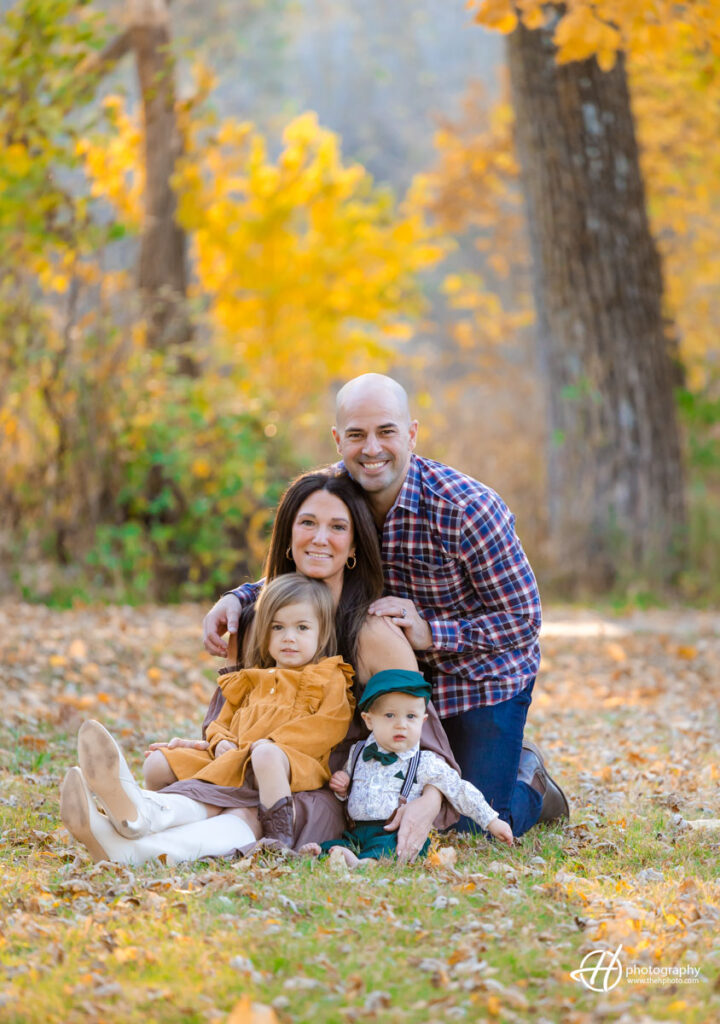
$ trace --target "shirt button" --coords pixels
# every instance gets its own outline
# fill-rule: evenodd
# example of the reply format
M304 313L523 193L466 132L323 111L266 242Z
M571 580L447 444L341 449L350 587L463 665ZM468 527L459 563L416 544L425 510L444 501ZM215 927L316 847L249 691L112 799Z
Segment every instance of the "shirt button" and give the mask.
M272 687L270 691L271 696L275 691L275 687Z

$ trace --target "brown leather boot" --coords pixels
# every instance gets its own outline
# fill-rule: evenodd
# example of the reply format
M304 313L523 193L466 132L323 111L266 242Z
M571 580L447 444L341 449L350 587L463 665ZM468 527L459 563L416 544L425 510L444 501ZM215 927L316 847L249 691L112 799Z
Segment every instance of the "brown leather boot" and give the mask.
M525 782L538 792L543 798L541 812L537 823L569 819L569 807L567 799L561 788L550 776L546 769L544 756L538 745L524 738L518 771L518 779Z
M293 797L289 795L278 800L270 809L260 803L258 807L258 817L265 838L274 839L284 846L292 848L294 840L294 812Z

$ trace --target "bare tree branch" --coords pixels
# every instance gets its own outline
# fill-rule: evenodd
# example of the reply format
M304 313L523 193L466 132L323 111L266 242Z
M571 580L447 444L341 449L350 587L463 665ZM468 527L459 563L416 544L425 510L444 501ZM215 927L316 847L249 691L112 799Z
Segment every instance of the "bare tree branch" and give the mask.
M119 60L132 50L132 30L128 27L108 43L102 50L87 57L77 68L77 75L82 76L101 76L109 72Z

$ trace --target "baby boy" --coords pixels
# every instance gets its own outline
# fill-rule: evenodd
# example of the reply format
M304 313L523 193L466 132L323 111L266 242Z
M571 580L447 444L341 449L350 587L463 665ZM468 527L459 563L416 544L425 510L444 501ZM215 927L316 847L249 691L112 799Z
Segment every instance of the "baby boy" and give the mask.
M316 856L336 849L341 851L349 867L368 866L380 858L396 856L397 833L385 830L385 826L400 804L419 796L427 784L435 786L456 810L475 821L492 835L511 846L513 838L511 829L488 804L479 790L465 780L435 753L419 749L420 736L431 691L430 685L419 672L393 669L376 673L368 682L358 703L364 721L370 731L369 738L353 746L344 770L334 773L329 785L339 799L346 800L351 826L340 839L302 846L300 852ZM429 840L420 852L421 857L427 852Z

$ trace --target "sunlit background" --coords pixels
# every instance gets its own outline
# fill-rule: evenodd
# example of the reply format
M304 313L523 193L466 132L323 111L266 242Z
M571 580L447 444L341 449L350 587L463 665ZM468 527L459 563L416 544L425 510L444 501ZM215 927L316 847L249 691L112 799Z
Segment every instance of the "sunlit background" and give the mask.
M555 38L569 76L597 58L606 75L627 73L645 193L644 205L628 207L628 218L647 216L662 263L664 291L651 296L664 321L681 450L685 505L675 524L677 548L664 559L628 558L619 536L618 556L600 581L576 568L564 578L554 527L547 458L567 441L553 425L549 400L578 401L581 385L560 386L537 343L539 289L524 202L531 167L519 161L512 138L518 109L506 65L506 33L519 30L506 0L463 2L259 0L79 5L68 0L19 0L0 4L0 124L5 144L0 173L0 593L48 603L206 599L259 571L276 499L295 472L335 457L329 433L334 393L347 377L370 370L391 373L407 386L421 426L419 450L475 476L499 491L517 515L519 533L547 593L562 597L589 590L644 603L673 597L714 600L720 575L720 405L717 334L720 326L720 192L718 27L709 5L669 4L666 21L650 4L613 4L626 20L611 28L601 0L575 0L563 22L545 25L538 3L520 4L533 37ZM583 488L578 484L553 498L571 506ZM588 442L586 473L592 477L595 451ZM590 402L604 402L600 383ZM577 261L588 253L578 238Z

